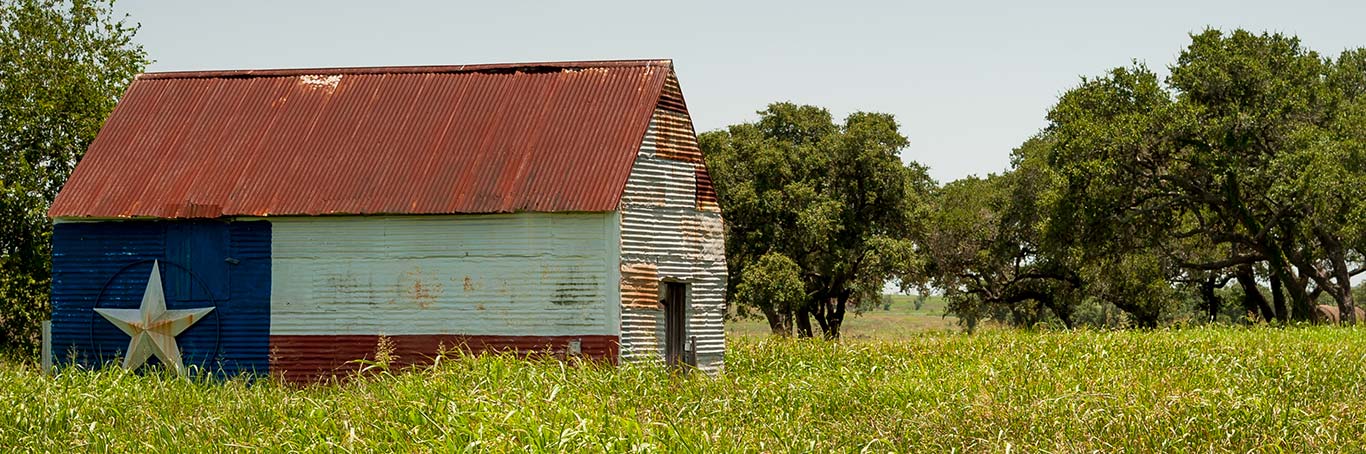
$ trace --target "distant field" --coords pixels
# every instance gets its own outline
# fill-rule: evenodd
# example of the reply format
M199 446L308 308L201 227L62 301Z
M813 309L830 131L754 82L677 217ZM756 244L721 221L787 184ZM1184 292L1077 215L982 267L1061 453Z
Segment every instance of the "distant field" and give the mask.
M658 366L631 365L615 367L518 360L510 357L449 358L431 369L299 389L264 381L215 383L110 370L95 372L72 370L48 379L26 364L0 361L0 446L6 451L69 452L299 451L304 452L509 452L704 452L727 451L796 452L1361 452L1366 442L1366 330L1337 328L1213 328L1171 331L1039 332L991 330L972 335L940 332L918 333L897 341L849 341L841 343L742 336L731 339L724 374L678 376Z
M842 330L842 335L848 339L863 339L894 340L930 331L958 330L956 317L944 315L944 302L941 296L927 296L918 310L913 303L918 297L910 295L892 295L893 301L889 310L874 308L864 313L847 315ZM764 336L770 333L767 323L762 317L727 321L727 334L733 336Z

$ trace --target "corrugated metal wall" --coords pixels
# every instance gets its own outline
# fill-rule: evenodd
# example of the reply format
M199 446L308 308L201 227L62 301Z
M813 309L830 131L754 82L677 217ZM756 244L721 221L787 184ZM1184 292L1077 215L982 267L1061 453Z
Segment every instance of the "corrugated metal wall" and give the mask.
M269 222L179 221L110 221L55 224L53 238L53 353L57 364L73 362L90 366L120 361L130 338L92 310L96 308L137 308L143 296L154 260L159 261L168 309L183 309L212 306L216 309L176 338L185 364L221 374L264 373L267 367L271 267Z
M621 325L621 355L624 360L663 360L664 313L659 303L659 281L668 279L689 283L689 300L687 337L696 336L698 344L698 366L705 371L719 371L724 365L724 325L726 272L722 220L688 115L673 108L682 105L681 93L666 93L654 115L637 157L621 202L621 262L623 306ZM677 83L671 74L666 90L677 90Z
M271 340L277 353L274 371L326 366L293 362L318 357L313 353L339 350L374 351L376 335L427 337L402 340L409 343L436 342L445 335L482 336L477 342L517 347L523 338L527 350L540 347L549 336L566 342L575 336L585 336L585 355L600 350L605 358L615 360L620 294L619 289L616 216L610 213L525 213L500 215L274 218ZM343 348L335 343L350 339L363 344ZM598 341L610 335L611 346ZM321 336L316 343L305 336Z

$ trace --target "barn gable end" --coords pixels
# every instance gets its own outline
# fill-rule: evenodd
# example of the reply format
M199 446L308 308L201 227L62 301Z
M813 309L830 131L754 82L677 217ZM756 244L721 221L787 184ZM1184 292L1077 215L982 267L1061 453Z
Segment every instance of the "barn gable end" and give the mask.
M690 344L695 340L697 366L703 370L716 371L723 368L726 271L722 218L676 77L671 71L626 183L619 210L621 226L621 271L622 275L621 354L624 361L659 360L664 356L665 330L665 311L661 304L661 282L672 281L687 284L687 325L685 337Z

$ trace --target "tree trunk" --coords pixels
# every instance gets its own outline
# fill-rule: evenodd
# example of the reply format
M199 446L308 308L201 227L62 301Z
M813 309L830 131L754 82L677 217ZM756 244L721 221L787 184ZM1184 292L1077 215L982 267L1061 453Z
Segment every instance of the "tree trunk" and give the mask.
M1130 312L1134 317L1135 326L1141 329L1154 329L1158 327L1159 316L1160 314L1156 311L1140 311L1136 312Z
M1352 294L1351 274L1346 262L1346 255L1340 239L1333 235L1320 232L1319 236L1327 252L1332 268L1333 285L1325 286L1337 302L1340 315L1340 323L1346 325L1352 325L1356 323L1354 298Z
M819 298L811 304L814 308L813 315L823 335L826 336L829 331L828 315L830 311L828 302L830 298Z
M1075 327L1071 312L1070 310L1061 310L1057 307L1052 307L1053 311L1055 314L1064 325L1065 329L1071 330Z
M1345 325L1353 325L1359 321L1356 318L1356 308L1350 280L1350 271L1343 267L1335 267L1335 278L1341 291L1341 295L1338 299L1338 304L1340 312L1341 323Z
M1291 260L1299 270L1298 290L1305 295L1305 304L1295 306L1295 320L1313 320L1315 315L1314 305L1318 305L1318 295L1326 292L1341 305L1345 301L1350 301L1352 288L1351 283L1351 272L1347 268L1346 254L1341 247L1341 242L1334 237L1320 233L1317 237L1328 254L1329 271L1322 271L1306 254L1291 250ZM1314 282L1314 293L1310 294L1305 291L1310 282Z
M1277 319L1275 313L1258 286L1250 264L1246 264L1235 267L1235 277L1243 291L1243 304L1246 309L1255 311L1260 314L1263 320L1270 322Z
M1279 278L1273 275L1269 280L1271 288L1273 310L1274 310L1278 321L1285 324L1289 319L1289 313L1286 303L1284 287L1285 283ZM1293 282L1289 285L1296 285Z
M1294 275L1290 271L1292 267L1282 258L1272 264L1276 278L1279 278L1290 297L1291 306L1288 313L1281 313L1281 321L1286 323L1290 320L1303 321L1309 320L1312 315L1312 305L1308 299L1307 286L1307 281Z
M812 327L810 317L810 303L804 304L796 310L796 324L797 336L800 338L809 338L813 337Z
M783 337L788 337L792 336L792 318L790 313L782 313L770 306L765 305L761 308L769 325L772 334Z
M1200 294L1206 305L1209 322L1215 322L1222 305L1222 299L1216 292L1216 287L1217 277L1212 275L1200 282Z
M831 308L828 318L828 325L826 328L825 337L829 340L839 340L841 331L842 323L844 319L846 311L848 295L842 295L835 299L834 307Z
M1074 329L1074 324L1072 316L1072 311L1070 306L1063 304L1058 304L1057 300L1052 294L1045 292L1039 292L1033 296L1037 300L1052 312L1063 323L1065 328L1069 330Z
M1009 307L1011 314L1011 321L1014 328L1030 328L1032 323L1018 304Z
M1274 275L1282 280L1283 287L1290 296L1291 307L1282 321L1310 321L1313 315L1313 300L1309 296L1307 289L1310 279L1309 272L1315 271L1312 264L1304 260L1303 255L1298 253L1291 244L1284 244L1280 247L1276 247L1272 242L1267 255L1270 259Z
M1267 260L1271 273L1270 279L1280 279L1283 284L1295 283L1295 277L1291 274L1286 249L1289 245L1278 241L1271 229L1264 229L1262 223L1248 210L1240 194L1237 173L1227 172L1224 188L1226 195L1225 201L1235 212L1241 225L1249 232L1256 234L1255 244L1248 245L1256 248ZM1293 318L1297 319L1310 317L1312 309L1309 305L1303 286L1289 285L1291 299L1293 303ZM1282 322L1286 321L1285 312L1276 314ZM1246 284L1241 284L1246 288Z

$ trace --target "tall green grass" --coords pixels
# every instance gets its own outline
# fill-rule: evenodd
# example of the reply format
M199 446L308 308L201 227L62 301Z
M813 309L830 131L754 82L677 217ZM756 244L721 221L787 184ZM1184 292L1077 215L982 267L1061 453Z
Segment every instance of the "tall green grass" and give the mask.
M298 388L265 381L197 381L156 374L70 370L45 378L33 366L10 362L0 368L0 448L32 451L220 451L236 448L266 451L717 451L1234 451L1247 452L1363 451L1366 437L1366 331L1355 329L1221 329L1143 332L986 332L971 336L945 333L925 334L894 342L830 342L732 338L725 372L717 376L673 374L659 367L578 365L495 356L450 358L427 370L374 376L342 383Z

